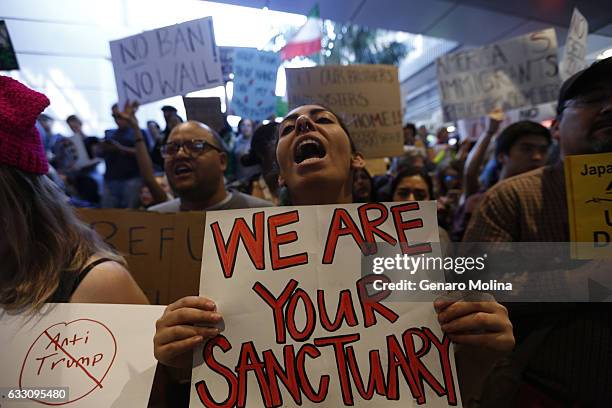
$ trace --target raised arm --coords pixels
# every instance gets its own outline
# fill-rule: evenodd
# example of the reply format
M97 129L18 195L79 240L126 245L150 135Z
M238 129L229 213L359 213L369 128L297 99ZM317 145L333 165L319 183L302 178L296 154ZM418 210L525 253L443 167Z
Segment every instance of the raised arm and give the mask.
M154 173L153 164L148 151L146 142L139 126L138 120L135 115L138 108L138 101L131 102L127 101L124 111L118 114L129 121L135 135L135 147L131 148L123 147L132 151L135 155L139 169L141 175L145 184L149 189L153 198L153 204L161 203L168 200L167 194L156 180Z
M475 146L468 155L465 163L464 180L464 193L463 201L480 189L478 178L479 171L485 158L485 155L493 136L498 130L501 123L500 117L495 118L489 115L487 118L487 125L486 130L483 135L479 138Z

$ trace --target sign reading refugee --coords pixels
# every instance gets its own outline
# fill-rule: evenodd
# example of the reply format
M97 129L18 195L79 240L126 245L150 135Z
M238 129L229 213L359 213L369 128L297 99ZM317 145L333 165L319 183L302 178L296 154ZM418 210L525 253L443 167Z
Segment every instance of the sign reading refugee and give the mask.
M143 407L147 406L157 363L154 357L152 339L155 333L155 322L163 312L163 306L126 305L47 304L39 313L5 313L0 316L0 339L2 343L0 381L2 388L1 408L33 406L62 405L73 407Z
M254 120L262 120L267 119L275 113L277 101L275 92L278 67L280 66L280 57L278 53L260 51L246 48L235 48L233 58L234 82L231 110L236 115Z
M290 109L306 104L321 104L331 109L342 118L347 126L358 149L367 158L395 156L403 154L402 112L397 67L384 65L365 65L333 66L286 69L287 85L287 93Z
M103 239L126 258L130 272L152 304L169 304L185 296L197 294L202 255L201 251L204 233L203 224L205 216L203 212L160 213L149 211L139 211L119 209L78 209L77 215L100 235Z
M190 407L277 406L352 406L401 407L421 405L436 407L461 405L451 340L441 331L431 302L390 301L390 290L372 291L376 280L390 278L368 272L361 274L361 254L374 255L390 244L403 253L413 255L431 253L434 243L439 242L435 202L385 203L292 207L208 212L206 224L200 295L212 298L224 320L224 331L194 352ZM385 242L377 245L374 238Z
M120 106L124 105L127 100L137 100L141 103L147 103L186 93L223 85L220 58L215 41L212 17L199 19L161 28L110 42L111 53Z
M564 48L563 56L559 65L561 79L565 81L574 74L586 67L586 58L588 27L588 22L578 9L574 8L571 20L567 38Z
M495 108L500 108L505 111L526 106L532 106L556 100L559 92L560 82L557 55L557 42L554 28L531 33L510 40L442 56L436 60L439 93L441 98L444 120L453 121L464 118L484 116Z

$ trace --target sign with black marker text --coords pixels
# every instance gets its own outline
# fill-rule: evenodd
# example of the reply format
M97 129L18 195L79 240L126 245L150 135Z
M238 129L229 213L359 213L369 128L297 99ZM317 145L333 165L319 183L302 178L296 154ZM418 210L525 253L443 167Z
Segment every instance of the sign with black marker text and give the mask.
M127 100L137 100L142 104L159 100L178 95L184 95L191 92L223 85L220 56L215 42L212 17L205 18L161 28L110 42L111 54L118 94L119 106L123 106Z

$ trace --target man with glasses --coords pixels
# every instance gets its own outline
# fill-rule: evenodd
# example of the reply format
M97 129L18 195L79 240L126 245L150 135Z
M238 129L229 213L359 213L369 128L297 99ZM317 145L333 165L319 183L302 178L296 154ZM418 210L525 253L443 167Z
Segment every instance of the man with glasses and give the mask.
M517 343L514 362L522 361L517 388L508 396L498 391L499 398L514 398L515 406L609 406L612 396L612 315L609 303L543 303L539 304L510 304L509 309ZM566 242L570 241L563 164L561 160L555 164L537 169L501 182L488 191L469 225L464 238L468 242ZM560 141L561 156L612 153L612 57L599 61L568 79L561 88L557 111L557 118L551 130Z
M164 169L170 185L179 198L150 207L150 211L169 212L203 210L207 211L245 208L266 207L272 203L239 192L226 190L224 179L224 174L228 161L227 149L217 132L202 123L194 121L189 121L178 125L173 129L169 136L166 144L162 146L161 152L164 159Z

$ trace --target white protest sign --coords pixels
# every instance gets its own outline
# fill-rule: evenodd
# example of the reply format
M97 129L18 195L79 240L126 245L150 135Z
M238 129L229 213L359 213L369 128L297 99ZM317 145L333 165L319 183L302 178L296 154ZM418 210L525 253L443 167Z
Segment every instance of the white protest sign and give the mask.
M276 112L276 97L275 92L278 67L280 66L280 58L279 53L267 52L244 48L235 48L233 57L234 83L231 109L235 115L254 120L265 120Z
M56 159L58 170L65 171L74 171L95 165L99 163L99 159L90 159L81 135L74 135L70 137L64 137L59 140L55 146L56 154L55 160Z
M574 74L586 67L586 56L588 29L588 22L578 9L574 8L571 20L567 38L564 48L563 56L559 65L561 79L565 81Z
M500 126L500 131L515 122L527 120L539 123L546 120L554 119L556 115L556 102L550 102L535 106L512 110L504 113L504 118ZM457 127L461 140L466 140L475 141L479 139L482 134L486 131L487 120L486 116L475 118L461 119L457 121Z
M496 108L500 108L505 111L557 100L560 84L557 56L557 42L554 28L531 33L502 42L442 56L436 60L439 93L445 121L453 121L464 118L484 116Z
M63 387L67 393L63 398L32 398L41 405L68 405L72 407L146 407L148 402L157 362L154 357L152 340L155 333L155 321L163 314L164 306L69 304L47 304L41 312L32 315L1 313L0 318L0 340L3 345L1 354L0 387L19 390ZM6 395L1 401L2 408L29 406L23 400L11 399ZM39 404L26 399L30 406Z
M137 100L143 103L151 102L178 95L183 95L189 92L215 87L223 84L220 59L214 36L212 17L199 19L161 28L110 42L111 54L119 100L119 106L123 106L126 100Z
M425 404L428 408L461 405L451 342L441 331L431 301L390 300L390 291L372 292L373 281L382 277L368 272L361 276L361 249L374 253L374 238L401 245L405 251L414 254L432 251L432 243L439 242L435 202L381 203L296 207L276 207L235 211L216 211L207 213L200 295L212 298L223 317L225 330L194 353L190 407L234 406L282 407L322 405L332 407L347 406L406 407Z
M335 65L301 68L289 68L285 70L287 81L287 94L289 109L306 104L321 104L333 110L336 114L340 115L347 126L358 150L367 158L377 158L401 155L403 151L402 110L397 66L367 64L343 66Z

